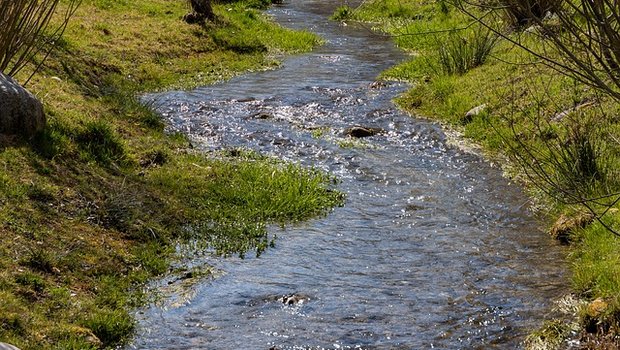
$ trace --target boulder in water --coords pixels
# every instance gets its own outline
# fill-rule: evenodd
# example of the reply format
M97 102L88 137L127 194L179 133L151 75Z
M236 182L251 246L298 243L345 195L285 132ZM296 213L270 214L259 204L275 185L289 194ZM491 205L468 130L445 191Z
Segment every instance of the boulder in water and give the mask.
M344 133L348 136L357 138L361 138L373 136L383 132L382 128L368 127L367 127L356 126L345 129Z
M0 134L9 135L19 135L31 137L45 128L46 120L42 104L35 96L19 84L12 78L0 73Z

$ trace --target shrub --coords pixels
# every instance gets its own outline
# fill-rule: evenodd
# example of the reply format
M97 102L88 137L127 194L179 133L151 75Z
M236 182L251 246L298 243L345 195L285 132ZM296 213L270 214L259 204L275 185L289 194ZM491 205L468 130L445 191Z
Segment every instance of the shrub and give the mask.
M58 26L52 29L48 28L52 17L57 11L60 0L12 0L0 2L0 49L0 72L12 76L18 72L34 57L45 50L49 50L56 40L60 38L70 18L82 0L69 0L64 8L63 18Z

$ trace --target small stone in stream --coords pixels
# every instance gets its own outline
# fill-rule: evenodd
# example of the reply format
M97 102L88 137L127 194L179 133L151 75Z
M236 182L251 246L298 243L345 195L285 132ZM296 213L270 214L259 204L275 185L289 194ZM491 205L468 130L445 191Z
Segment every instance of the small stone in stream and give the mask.
M373 136L383 132L382 128L366 127L365 127L356 126L345 129L344 133L348 136L357 138L361 138Z
M299 294L289 294L291 295L286 295L280 298L281 302L286 305L293 305L300 304L310 299L307 296Z
M416 211L420 210L425 209L425 207L414 204L408 204L405 209L405 210L409 212L410 211Z
M194 278L194 273L192 271L188 271L190 272L186 272L182 277L181 275L180 280L182 280Z
M251 116L252 119L259 119L264 120L273 118L273 115L270 114L266 112L260 112Z

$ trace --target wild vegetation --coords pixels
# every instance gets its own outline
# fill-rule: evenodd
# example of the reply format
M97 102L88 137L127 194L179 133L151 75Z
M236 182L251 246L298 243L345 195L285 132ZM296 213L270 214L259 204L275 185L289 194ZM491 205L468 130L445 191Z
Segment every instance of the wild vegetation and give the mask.
M176 87L185 88L222 80L243 72L276 67L278 54L309 50L320 41L310 33L289 31L271 23L255 8L267 5L265 1L229 1L213 4L215 18L202 24L185 24L183 17L190 9L185 1L153 0L84 0L78 9L74 0L54 1L57 16L50 18L41 43L49 44L55 29L66 26L66 13L73 13L62 38L54 37L52 51L33 51L22 70L7 69L44 103L49 125L33 139L3 136L0 142L0 340L27 349L87 349L112 348L128 340L135 326L130 310L149 299L143 288L150 278L169 272L179 242L194 242L194 249L204 249L222 254L259 254L275 241L266 234L267 223L286 224L321 214L342 202L341 194L330 188L333 180L322 173L281 162L238 149L205 155L192 150L185 136L165 133L159 117L137 99L140 92ZM12 68L20 58L20 52L8 59ZM13 6L14 1L1 1L0 9Z
M392 36L397 45L411 53L411 59L385 72L382 77L410 82L413 87L397 100L399 105L414 114L438 119L449 124L482 145L489 155L503 160L508 175L522 180L531 191L533 208L550 218L561 217L550 231L558 238L571 245L570 264L573 271L573 291L581 301L575 309L581 325L578 337L583 348L618 348L620 329L620 271L617 263L620 259L619 215L620 187L620 135L616 53L620 47L616 38L619 13L614 3L603 1L499 1L494 3L468 1L376 0L365 3L358 9L342 7L333 15L336 19L361 21ZM572 328L552 320L545 329L528 339L528 345L535 349L543 342L548 349L561 346ZM539 342L551 334L556 338L551 341Z
M7 75L12 76L19 72L24 66L31 64L34 57L50 50L53 46L54 41L59 39L64 31L70 18L79 5L80 0L68 1L61 17L57 20L54 28L48 28L53 17L56 13L59 5L59 0L46 0L42 1L28 0L18 0L9 2L3 2L0 8L0 25L3 29L0 35L0 71Z

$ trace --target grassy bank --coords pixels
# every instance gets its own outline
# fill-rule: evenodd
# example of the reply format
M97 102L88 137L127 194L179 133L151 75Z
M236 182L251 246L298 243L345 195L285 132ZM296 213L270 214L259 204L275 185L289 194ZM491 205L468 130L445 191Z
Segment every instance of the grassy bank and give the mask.
M340 194L329 189L332 180L322 173L303 169L251 153L236 151L207 156L192 151L184 136L165 134L159 117L136 101L137 92L208 84L248 71L275 67L278 55L309 50L320 41L310 33L288 31L268 22L257 8L266 3L243 1L216 5L217 21L202 26L185 24L181 18L189 10L183 1L153 0L84 0L59 44L27 87L44 102L49 127L32 141L3 137L0 152L0 305L0 340L27 349L92 349L112 347L129 339L135 326L128 310L145 302L144 283L154 276L168 273L178 240L197 240L201 246L226 254L260 253L274 242L266 234L267 223L288 223L320 215L341 202ZM25 81L26 70L17 79Z
M409 82L413 87L398 99L398 104L412 114L440 120L479 144L489 156L501 160L508 175L522 180L530 190L535 208L547 216L549 228L557 217L570 218L551 230L572 246L569 260L573 275L573 292L582 301L572 310L579 315L579 336L583 341L583 348L617 348L620 329L620 239L601 224L617 228L620 220L617 203L608 210L594 206L601 216L602 223L589 219L578 221L586 208L567 199L570 195L594 198L602 194L618 192L620 188L620 141L619 104L590 87L557 73L528 53L508 41L490 33L452 5L451 1L395 0L374 0L357 9L343 7L334 14L334 19L366 22L368 26L391 34L398 46L411 54L411 59L383 73L383 78ZM561 338L570 335L571 326L552 321L528 340L533 349L543 343L540 338L552 338L561 345ZM547 47L534 28L516 28L508 36L531 47ZM539 165L540 171L553 186L533 171L532 164ZM555 347L552 341L543 346Z

